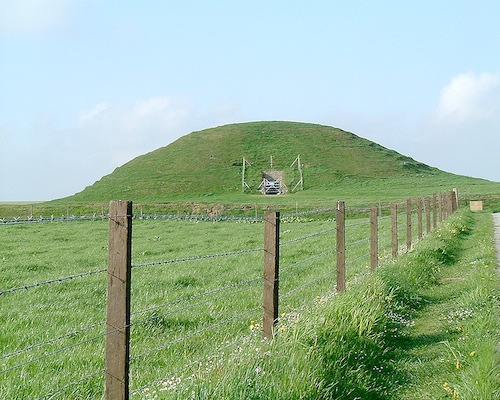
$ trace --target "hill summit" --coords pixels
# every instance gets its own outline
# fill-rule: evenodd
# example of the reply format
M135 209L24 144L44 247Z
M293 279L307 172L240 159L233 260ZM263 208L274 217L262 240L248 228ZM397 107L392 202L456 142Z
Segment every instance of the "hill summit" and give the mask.
M247 193L258 193L264 170L281 170L289 190L298 185L302 171L304 190L328 190L344 179L354 179L365 180L375 178L415 175L424 176L443 172L351 133L332 127L308 123L271 121L232 124L193 132L164 147L138 157L123 165L74 196L71 200L84 201L106 201L119 198L147 201L169 198L173 199L194 196L242 192L242 186ZM244 186L242 182L244 158L245 162ZM299 170L297 160L299 154L301 163Z

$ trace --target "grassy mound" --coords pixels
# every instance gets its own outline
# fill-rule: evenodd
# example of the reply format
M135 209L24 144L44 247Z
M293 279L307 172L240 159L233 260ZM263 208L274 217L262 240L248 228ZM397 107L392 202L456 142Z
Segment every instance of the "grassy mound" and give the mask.
M305 191L289 197L291 202L330 197L334 194L339 198L362 200L368 195L372 201L406 197L409 192L421 196L456 187L462 188L489 187L491 182L449 174L424 164L343 130L327 126L306 123L288 122L252 122L227 125L190 133L169 145L133 159L74 196L67 198L66 202L95 202L119 199L154 202L182 201L204 201L237 203L254 202L263 171L271 168L283 171L286 183L291 190L299 182L300 174L296 164L292 166L295 159L300 155ZM245 178L248 188L242 194L242 178L243 156L251 164L246 166Z

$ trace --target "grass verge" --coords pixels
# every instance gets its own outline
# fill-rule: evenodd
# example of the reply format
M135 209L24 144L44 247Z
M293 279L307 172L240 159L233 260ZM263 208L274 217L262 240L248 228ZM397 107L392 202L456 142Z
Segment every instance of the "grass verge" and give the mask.
M339 296L332 294L317 298L314 305L281 317L276 338L269 342L262 342L257 324L250 324L251 334L243 339L230 351L223 351L200 363L184 374L169 377L141 391L136 397L148 398L203 399L213 398L280 399L444 399L448 398L481 399L499 398L500 390L498 346L499 338L499 280L495 265L491 218L488 214L475 214L461 210L396 262L381 268L376 272L354 280L345 293Z

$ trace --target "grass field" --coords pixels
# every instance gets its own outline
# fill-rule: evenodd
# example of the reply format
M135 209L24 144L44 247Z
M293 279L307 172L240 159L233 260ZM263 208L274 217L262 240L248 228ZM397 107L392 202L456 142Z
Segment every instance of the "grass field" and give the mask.
M107 220L38 223L2 226L2 246L0 252L1 299L0 324L0 359L1 365L0 398L29 398L46 395L50 398L99 398L102 394L104 361L107 245ZM229 342L234 344L250 333L250 324L261 319L263 226L261 222L228 222L153 220L135 219L134 223L133 244L133 261L131 363L132 389L138 389L185 367L198 359L205 359ZM282 223L281 291L282 295L281 312L288 313L335 287L335 222L323 215L322 219L304 218L284 219ZM353 261L348 270L348 277L366 271L368 242L359 238L367 238L369 226L364 218L361 224L355 224L350 232L349 240L356 243L350 249ZM227 256L205 257L222 253L235 253Z
M269 343L262 343L258 336L251 336L234 350L213 356L208 363L200 363L193 372L173 375L143 390L138 398L185 399L239 398L268 399L495 399L500 395L500 375L498 345L500 337L499 306L499 277L495 267L495 256L491 241L491 217L487 214L472 214L461 212L396 262L387 264L376 272L352 281L346 293L321 297L308 307L282 317L277 338Z
M238 353L247 354L248 346L254 346L247 367L267 354L268 350L260 351L259 322L261 318L263 224L249 220L217 222L193 220L137 219L133 229L133 255L131 351L131 387L135 396L149 398L152 393L183 398L187 393L176 390L180 378L184 383L184 389L198 393L200 398L213 398L210 387L205 388L195 379L213 367L216 374L212 379L220 382L220 369L228 357L238 359ZM0 398L102 398L104 376L105 308L106 298L107 220L95 220L2 225L2 246L0 252L1 299L0 324ZM310 308L329 303L335 283L335 221L326 212L319 215L284 218L281 231L280 312L282 316L281 329L295 325L298 309L308 314ZM367 302L361 299L374 294L366 289L365 275L369 261L369 226L367 216L353 212L347 224L347 250L348 278L355 288L358 280L365 283L345 297L347 304L339 307L350 307L369 328L379 323L371 317L373 310L353 305ZM390 218L381 217L380 246L382 253L390 253ZM369 284L387 293L409 284L403 278L398 284L375 281ZM483 247L472 241L469 249L491 255L486 236L490 231L486 227L479 241ZM410 349L401 349L397 359L405 363L400 369L412 370L411 357L407 358ZM297 354L287 353L276 358L277 368L282 370L284 360L302 356L296 345ZM315 327L296 325L294 344ZM224 372L225 391L240 390L227 380L240 378ZM292 390L305 390L311 376L303 375ZM400 241L405 242L405 218L400 216ZM453 248L438 244L440 237L429 245L445 251ZM446 377L452 391L462 387ZM254 398L265 398L268 389L253 385L264 393ZM248 375L251 371L228 368L238 374ZM389 390L403 393L409 384ZM348 360L355 370L360 357ZM433 287L423 279L423 291ZM293 374L289 371L282 374L283 385L287 385L285 374ZM324 320L326 316L316 316L310 321ZM415 296L432 296L418 293L414 286ZM414 285L416 278L410 275L409 281ZM422 367L423 382L427 370ZM407 266L400 266L397 271L406 270ZM307 366L308 375L314 366ZM496 283L490 275L487 280ZM414 387L425 385L415 382Z

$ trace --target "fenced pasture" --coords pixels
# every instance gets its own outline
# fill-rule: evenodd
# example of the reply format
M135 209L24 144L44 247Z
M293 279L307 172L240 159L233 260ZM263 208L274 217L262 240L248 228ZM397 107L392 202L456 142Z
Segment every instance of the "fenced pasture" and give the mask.
M150 387L174 375L186 375L222 352L229 351L250 335L262 335L264 247L264 220L256 218L220 219L170 218L166 216L125 215L133 225L131 241L130 320L124 328L130 332L130 345L126 347L126 366L131 381L121 388L132 395L141 395ZM106 343L120 328L110 329L106 307L110 301L120 303L107 285L108 276L111 217L103 215L71 220L3 221L0 225L0 327L0 398L103 398L105 391L104 386L113 360L106 359ZM319 211L280 216L279 241L279 314L283 315L306 306L326 294L336 293L339 257L339 204ZM377 248L376 263L384 263L406 249L452 211L452 198L448 194L375 208ZM345 212L345 245L343 249L347 282L373 267L373 209L347 208Z

